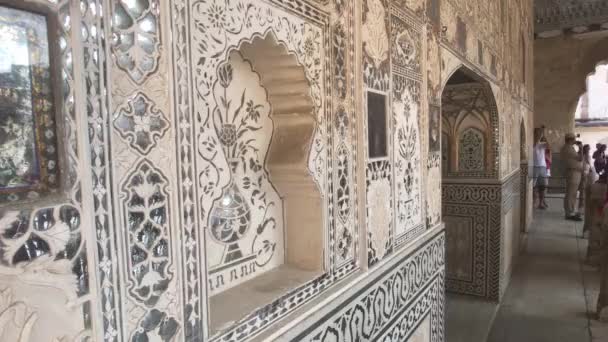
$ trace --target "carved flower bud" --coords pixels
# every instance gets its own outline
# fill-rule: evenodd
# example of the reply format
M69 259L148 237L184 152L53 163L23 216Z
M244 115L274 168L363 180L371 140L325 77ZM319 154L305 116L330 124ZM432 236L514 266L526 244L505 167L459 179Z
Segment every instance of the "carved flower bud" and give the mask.
M233 69L231 65L229 64L225 64L219 68L219 80L222 87L227 88L230 84L232 80L233 74Z
M235 125L229 124L224 124L221 129L219 134L219 138L222 144L227 147L233 146L237 139L237 133Z

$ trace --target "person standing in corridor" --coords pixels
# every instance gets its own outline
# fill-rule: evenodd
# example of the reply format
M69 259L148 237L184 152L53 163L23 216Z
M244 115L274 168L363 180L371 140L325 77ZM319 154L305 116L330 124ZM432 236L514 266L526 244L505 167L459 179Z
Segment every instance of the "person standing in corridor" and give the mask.
M534 193L538 199L538 209L546 209L547 207L545 200L545 194L547 183L547 167L545 154L546 152L547 144L542 141L543 135L543 128L535 128L534 133L533 160L533 179Z
M591 180L594 176L594 166L591 160L590 145L586 144L582 147L583 169L579 186L579 192L578 213L585 212L585 202L587 199L587 192L586 190L589 184L592 184L596 180Z
M560 152L560 156L565 166L566 187L566 191L564 199L564 205L565 217L567 220L582 221L580 214L576 210L576 204L577 194L582 177L583 167L582 143L576 141L575 135L569 132L565 137L565 143ZM579 145L577 150L574 145Z

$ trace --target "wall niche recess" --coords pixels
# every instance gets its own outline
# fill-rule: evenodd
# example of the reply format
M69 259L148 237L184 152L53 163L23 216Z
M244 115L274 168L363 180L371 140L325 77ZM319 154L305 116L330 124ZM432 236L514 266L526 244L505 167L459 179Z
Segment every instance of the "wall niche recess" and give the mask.
M324 272L324 226L321 192L308 167L309 157L316 125L313 102L310 96L310 86L303 67L269 32L265 37L257 37L229 53L228 60L219 65L217 80L212 89L216 105L213 114L213 123L230 171L230 181L211 208L207 225L208 288L210 292L210 327L212 333L227 326L258 308L284 295L291 290L315 278Z
M383 94L369 91L367 93L368 130L368 153L370 159L380 158L384 158L388 156L387 147L387 115L386 111L387 107L387 96Z

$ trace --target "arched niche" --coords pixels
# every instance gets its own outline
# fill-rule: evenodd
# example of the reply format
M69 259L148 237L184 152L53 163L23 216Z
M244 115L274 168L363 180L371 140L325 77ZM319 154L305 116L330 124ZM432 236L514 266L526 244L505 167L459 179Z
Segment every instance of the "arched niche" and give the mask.
M213 204L209 215L207 253L210 295L210 330L215 332L228 322L232 322L322 274L324 270L324 223L321 191L308 167L316 124L310 86L304 68L270 30L264 36L256 36L230 52L226 61L218 66L218 78L213 88L214 96L217 105L213 113L213 122L225 160L230 170L230 181Z
M442 93L442 137L449 141L448 150L447 169L442 173L448 177L497 178L499 174L499 125L498 112L492 89L489 83L465 67L460 67L449 78ZM479 137L482 145L477 151L484 154L477 158L482 161L483 167L472 168L468 167L461 167L459 160L463 149L461 137L465 131L473 128L475 135Z
M494 278L500 279L501 255L501 218L496 214L496 221L492 221L492 208L500 208L500 187L499 123L498 112L491 84L465 67L461 66L447 79L441 98L443 163L442 177L442 217L445 223L446 239L446 291L480 297L492 300L499 300L499 290L491 285Z

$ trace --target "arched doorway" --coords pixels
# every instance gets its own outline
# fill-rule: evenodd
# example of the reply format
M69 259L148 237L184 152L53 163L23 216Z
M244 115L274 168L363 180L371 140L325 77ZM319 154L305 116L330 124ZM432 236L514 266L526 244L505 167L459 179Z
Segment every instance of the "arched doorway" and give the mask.
M450 292L479 297L495 301L499 300L501 271L501 198L499 142L499 122L497 106L490 84L470 70L461 66L448 80L442 92L441 118L442 126L442 157L444 170L442 170L442 207L446 230L446 289Z
M586 91L579 98L574 116L575 120L575 129L576 133L580 134L580 139L584 144L588 144L594 149L597 144L606 144L608 141L608 99L605 94L608 90L608 61L604 61L596 66L594 72L588 75L586 81Z

